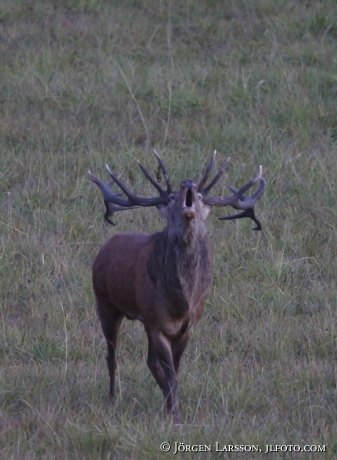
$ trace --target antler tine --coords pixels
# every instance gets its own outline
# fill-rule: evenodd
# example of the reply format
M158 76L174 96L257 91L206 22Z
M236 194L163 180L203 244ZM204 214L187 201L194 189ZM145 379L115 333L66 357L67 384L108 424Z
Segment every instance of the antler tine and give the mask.
M212 205L219 206L226 206L230 205L238 209L245 209L249 207L247 202L244 206L243 202L247 200L251 200L252 197L248 198L244 197L244 193L256 183L260 178L264 182L263 191L265 187L265 180L261 177L262 171L262 166L260 166L258 174L250 181L241 188L237 190L227 185L233 193L233 195L229 197L223 197L205 196L204 199L205 203Z
M239 219L247 217L251 219L256 223L256 227L252 229L256 231L260 231L262 230L262 226L260 221L256 217L254 208L249 208L242 212L237 214L226 216L220 217L217 219L222 220L230 220Z
M266 184L265 180L261 177L262 175L262 165L260 165L257 175L245 185L240 189L235 191L232 197L235 198L233 204L230 205L236 209L246 209L250 206L250 202L248 205L247 200L253 201L255 202L258 197L262 194L265 188ZM262 189L257 198L253 200L254 194L251 198L244 197L244 193L256 183L260 179L262 179L262 183L258 191L258 192ZM226 184L227 187L233 190L236 190ZM242 203L245 202L245 204Z
M258 190L250 197L245 197L241 195L240 201L237 203L232 204L232 207L239 210L246 210L254 207L255 204L257 200L263 193L266 187L266 182L263 177L260 180L260 186Z
M117 225L109 218L116 212L126 210L139 208L139 206L127 206L129 207L115 205L114 203L106 201L104 201L105 207L106 207L106 211L104 214L104 218L106 221L112 225Z
M167 170L162 160L154 148L153 151L156 157L160 167L162 169L167 186L167 193L171 193L173 190L173 186L171 181Z
M214 162L217 152L218 151L214 150L213 154L206 168L205 172L203 176L199 182L198 186L198 190L202 190L208 178Z
M106 165L106 168L112 178L128 197L131 203L131 205L146 206L157 206L165 204L167 204L167 197L165 193L165 196L162 195L158 197L150 198L139 197L135 195L120 181L118 177L113 174L108 165Z
M259 188L251 197L247 197L244 195L242 195L240 199L243 203L244 200L248 205L247 200L252 200L256 201L263 193L266 186L266 182L263 177L259 177L260 179L260 183L261 183ZM227 184L225 184L230 191L235 194L238 193L238 190L231 186ZM240 206L244 206L243 204Z
M242 193L242 194L258 181L258 180L262 178L262 165L260 165L258 171L257 175L250 181L244 186L240 189L242 190L245 189Z
M128 208L134 204L132 203L131 203L129 199L120 198L119 194L113 194L109 189L112 184L112 182L108 183L107 185L103 183L92 174L91 171L88 171L88 175L91 180L99 187L103 195L104 201L110 202L116 205L120 206L124 206ZM116 182L115 179L113 182L117 183Z
M166 191L162 189L162 188L158 182L154 179L152 177L145 168L140 162L141 161L137 160L138 165L144 174L145 176L158 191L162 197L163 196L166 194Z
M226 162L225 162L216 175L207 187L206 186L204 190L201 191L206 194L207 194L216 183L219 179L225 170L231 158L229 156Z
M113 180L111 181L107 184L106 184L109 189L111 189L114 184L115 184L117 183ZM122 192L119 192L119 193L114 194L117 196L121 196L125 193ZM120 178L121 174L117 177Z
M133 195L131 191L125 186L123 182L119 180L119 177L114 175L114 174L111 170L107 164L105 166L109 174L112 178L123 191L129 199L132 199Z

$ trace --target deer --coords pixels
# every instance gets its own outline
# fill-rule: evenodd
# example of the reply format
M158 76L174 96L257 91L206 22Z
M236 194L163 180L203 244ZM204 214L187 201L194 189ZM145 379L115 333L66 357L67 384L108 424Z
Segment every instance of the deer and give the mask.
M202 316L207 290L212 282L212 254L205 221L213 206L220 207L230 206L242 212L218 218L222 221L247 217L253 220L257 226L252 230L262 230L261 224L255 215L254 206L265 190L266 182L262 176L262 165L254 178L238 190L226 184L232 194L228 196L213 196L209 194L224 172L230 158L223 165L211 181L206 185L216 156L214 152L199 183L187 178L182 181L178 190L174 190L169 174L160 156L154 151L158 166L158 173L163 174L166 184L166 190L162 186L157 175L155 180L138 160L138 165L146 178L158 192L158 196L147 198L134 195L120 179L105 165L112 181L105 185L88 170L88 176L101 190L106 208L105 219L109 224L116 225L110 218L115 212L144 207L156 207L167 221L166 227L161 231L153 234L133 233L117 234L107 241L100 250L93 264L93 287L96 299L97 311L107 346L107 364L110 380L110 397L113 402L115 395L115 383L117 338L122 319L137 320L143 323L148 339L147 364L165 399L167 411L172 417L174 425L180 423L177 393L180 360L189 340L191 330ZM256 192L248 198L245 193L259 181L259 186ZM115 183L121 191L116 194L110 190Z

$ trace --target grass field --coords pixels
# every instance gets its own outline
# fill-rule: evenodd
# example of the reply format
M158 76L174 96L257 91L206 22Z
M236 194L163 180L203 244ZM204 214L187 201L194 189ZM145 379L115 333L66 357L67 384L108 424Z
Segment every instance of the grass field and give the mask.
M0 220L0 459L165 459L169 458L302 459L337 459L337 326L337 8L335 0L170 0L103 0L3 0L0 9L0 175L1 179ZM225 180L237 187L248 181L262 163L268 186L256 209L264 232L252 232L252 221L221 222L216 219L225 212L214 209L207 222L214 251L213 282L202 319L195 329L181 364L179 395L183 425L173 426L163 407L163 397L146 365L147 340L141 324L125 320L120 335L116 406L109 406L104 340L96 315L91 279L91 265L101 245L113 234L130 231L155 232L165 226L154 209L128 211L116 215L117 228L103 222L103 203L98 189L86 178L88 169L103 180L109 180L103 164L108 163L136 193L151 196L154 190L137 167L137 158L151 171L156 171L152 147L162 156L176 186L185 176L197 179L214 149L218 149L218 166L230 155L232 159L225 178L217 187L217 194L226 194ZM215 453L215 442L221 445L273 445L326 446L326 453L276 452L268 456L260 453ZM174 453L174 443L212 445L213 452ZM160 444L166 440L173 445L170 453L161 452Z

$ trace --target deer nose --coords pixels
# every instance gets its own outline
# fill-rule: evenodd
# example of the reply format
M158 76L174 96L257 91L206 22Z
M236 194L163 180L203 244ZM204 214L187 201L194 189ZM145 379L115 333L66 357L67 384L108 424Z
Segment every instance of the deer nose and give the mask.
M195 189L196 187L196 182L191 179L186 179L181 182L180 187L182 189Z

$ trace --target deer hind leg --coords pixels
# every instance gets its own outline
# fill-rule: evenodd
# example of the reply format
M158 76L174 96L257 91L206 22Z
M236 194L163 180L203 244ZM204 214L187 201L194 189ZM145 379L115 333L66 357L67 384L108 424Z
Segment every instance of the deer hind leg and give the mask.
M176 424L180 423L177 394L178 385L177 376L174 366L170 340L158 331L151 331L147 330L148 339L149 343L147 363L150 370L162 391L165 398L168 413L172 415L174 423Z
M180 362L181 357L186 347L190 337L190 331L188 330L181 336L172 340L171 345L173 359L174 367L176 374L178 374Z
M111 400L113 400L115 395L115 375L117 364L116 352L117 344L117 339L118 333L121 323L124 314L122 313L111 305L107 306L105 303L104 306L101 302L97 302L97 309L101 324L104 336L106 340L107 346L107 365L109 373L110 381L110 388L109 392Z

